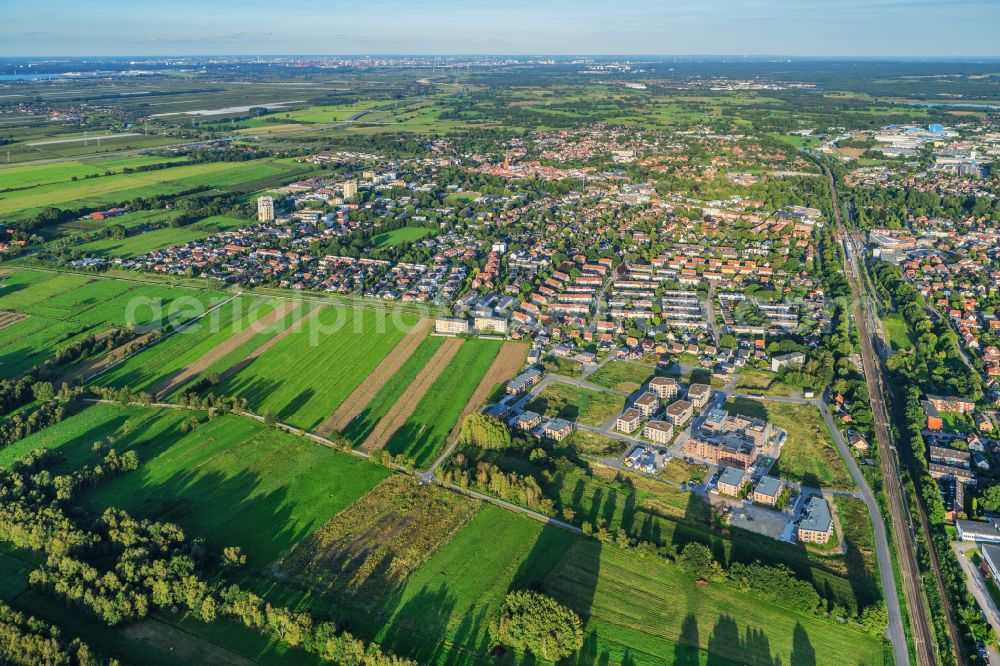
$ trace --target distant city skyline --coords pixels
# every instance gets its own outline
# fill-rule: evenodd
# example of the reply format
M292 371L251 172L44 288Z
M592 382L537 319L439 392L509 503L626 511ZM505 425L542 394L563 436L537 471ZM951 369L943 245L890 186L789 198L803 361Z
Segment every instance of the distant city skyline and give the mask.
M529 54L714 55L1000 57L996 28L1000 23L1000 3L995 0L840 0L834 3L799 0L637 0L627 4L593 0L511 0L489 3L454 0L373 0L348 2L329 0L293 8L261 0L178 0L168 3L137 3L120 0L98 0L86 3L70 0L38 0L32 3L5 1L0 32L0 56L23 56L321 54Z

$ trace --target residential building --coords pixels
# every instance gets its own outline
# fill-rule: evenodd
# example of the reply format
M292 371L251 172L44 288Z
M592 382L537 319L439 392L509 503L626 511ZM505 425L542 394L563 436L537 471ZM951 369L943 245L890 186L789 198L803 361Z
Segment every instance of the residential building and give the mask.
M778 499L784 489L784 485L781 479L770 476L764 476L760 480L754 490L753 495L753 502L772 507L776 505Z
M979 547L982 558L982 564L994 582L1000 581L1000 546L991 544L984 544Z
M711 387L707 384L691 384L688 390L687 398L692 404L694 409L701 410L707 405L711 396Z
M770 368L772 372L778 372L780 369L789 365L798 365L800 366L805 363L805 354L801 352L792 352L790 353L775 356L771 358Z
M357 182L353 181L347 181L341 184L343 198L346 201L352 198L356 195L358 191L358 187Z
M693 407L692 403L686 400L677 400L666 408L665 416L667 421L676 427L681 426L689 420L693 414Z
M798 527L798 542L824 544L828 542L833 532L833 521L829 506L826 500L820 496L816 495L811 497L805 508L805 515L800 521Z
M482 333L494 333L503 335L507 333L508 327L508 322L505 318L482 316L476 316L473 321L475 330Z
M530 431L540 425L542 421L542 415L535 412L529 411L525 411L515 417L513 426L518 430L525 432Z
M971 400L954 396L947 396L927 395L927 399L939 412L950 413L968 413L973 411L975 407L975 402Z
M628 408L617 418L616 427L619 431L629 434L636 431L640 427L641 421L641 416L639 410L632 408Z
M552 418L544 425L543 433L545 437L554 441L561 441L573 433L573 424L566 420L558 418Z
M655 393L651 391L646 391L636 398L633 405L640 413L643 419L649 419L659 409L659 401Z
M673 426L665 421L657 420L651 420L645 426L643 430L643 437L655 443L665 445L669 444L673 436Z
M658 376L649 381L649 390L654 392L661 401L671 400L677 396L679 389L679 385L676 379L669 377L662 377Z
M733 467L725 467L717 482L716 489L722 494L735 497L739 495L740 491L746 480L746 475L743 470Z
M273 222L275 218L274 198L270 196L260 196L257 200L257 217L259 222Z
M690 437L685 441L684 448L687 455L703 459L716 464L745 468L750 467L757 455L755 447L749 442L739 437L728 438L720 442L712 442L696 437Z
M527 391L539 382L542 376L541 371L533 368L523 372L508 383L506 387L506 393L510 395L519 395Z
M470 329L468 320L459 318L439 318L435 319L435 331L441 334L452 335L468 333Z
M931 462L947 465L968 468L970 467L970 452L934 446L930 446L928 452L928 456Z

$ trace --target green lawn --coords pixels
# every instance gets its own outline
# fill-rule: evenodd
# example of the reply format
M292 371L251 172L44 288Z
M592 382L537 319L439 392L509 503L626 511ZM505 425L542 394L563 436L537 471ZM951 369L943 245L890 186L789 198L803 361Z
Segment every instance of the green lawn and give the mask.
M364 442L382 418L399 399L416 376L443 343L445 338L438 336L427 336L407 360L376 394L371 401L348 425L343 431L343 435L357 446Z
M471 339L463 342L456 354L420 400L411 416L391 437L385 448L393 454L401 454L412 460L417 467L427 467L444 445L448 434L453 427L498 353L501 345L499 340Z
M593 384L609 389L629 394L637 390L654 376L653 369L649 367L620 361L610 361L588 376L587 381Z
M902 316L898 314L887 314L881 318L884 330L889 339L890 344L893 350L908 350L913 348L912 339L910 335L908 326Z
M585 616L588 639L584 649L595 656L607 653L611 663L629 663L637 666L670 663L701 664L707 651L709 664L809 664L839 666L883 663L883 645L857 628L841 626L831 620L776 607L719 582L700 587L678 567L654 559L637 561L629 552L582 538L567 552L544 585L544 590Z
M548 386L529 403L527 409L553 416L557 416L591 426L601 426L623 409L625 402L623 397L615 394L599 392L557 381Z
M417 317L409 315L392 316L381 311L325 306L317 316L277 344L214 390L220 395L239 395L248 399L252 409L257 412L272 411L281 421L310 430L324 422L401 339L406 329L416 324Z
M826 488L854 489L855 483L837 449L827 426L818 409L811 405L762 401L743 398L730 398L725 407L729 412L764 418L787 433L787 438L771 474L813 487Z
M402 227L402 228L376 235L372 239L373 244L377 247L388 247L408 242L414 242L432 233L432 229L425 227Z

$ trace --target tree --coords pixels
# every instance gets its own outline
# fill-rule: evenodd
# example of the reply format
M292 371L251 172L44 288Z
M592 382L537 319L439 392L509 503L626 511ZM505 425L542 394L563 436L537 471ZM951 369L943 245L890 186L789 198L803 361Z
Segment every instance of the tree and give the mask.
M469 415L464 422L461 429L461 442L471 445L484 449L502 449L511 446L511 437L507 426L499 419L476 412Z
M707 546L696 542L692 542L685 545L681 552L678 560L681 567L690 574L698 578L708 578L712 571L712 566L713 560L711 552Z
M555 661L570 656L583 645L583 631L581 618L575 612L548 596L538 592L523 590L508 593L498 617L491 625L491 632L496 641L515 649L530 652L547 660Z
M230 546L223 549L223 563L226 568L231 569L236 569L242 567L246 564L247 559L241 548L238 546Z

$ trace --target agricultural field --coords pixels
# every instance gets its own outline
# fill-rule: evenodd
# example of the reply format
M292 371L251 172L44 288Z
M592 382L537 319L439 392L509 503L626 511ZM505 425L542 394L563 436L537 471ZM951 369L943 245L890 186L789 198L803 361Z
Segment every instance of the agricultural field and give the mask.
M493 340L470 339L463 342L448 364L419 400L413 412L406 421L391 437L385 447L389 452L411 459L417 467L427 467L444 445L447 437L476 391L500 349L501 342Z
M216 233L248 226L254 223L250 221L223 216L212 216L183 227L164 227L128 236L122 239L105 238L82 244L77 246L81 253L87 256L130 258L147 253L153 250L182 245L190 241L202 239Z
M282 573L325 594L350 597L354 605L370 607L385 599L442 544L446 542L474 516L479 507L479 502L433 485L421 485L414 479L401 475L392 475L298 544L280 561L279 568Z
M377 424L397 402L417 375L427 364L446 339L438 336L425 337L415 351L362 410L352 419L342 431L343 436L357 446L364 442L372 432Z
M0 194L0 214L28 214L49 206L63 208L100 207L120 203L134 198L179 193L195 188L206 186L220 188L271 179L277 180L307 171L309 167L289 161L269 160L255 160L242 162L217 162L182 165L155 171L102 176L72 183L50 183Z
M219 395L237 395L247 399L252 409L259 413L272 412L282 421L310 431L324 422L393 348L406 332L402 327L410 328L419 321L417 317L409 315L392 316L382 311L324 305L309 323L287 336L214 389Z
M701 652L709 652L709 663L730 664L756 664L879 665L883 663L882 644L858 628L840 626L828 620L774 606L719 582L700 587L678 567L648 559L639 567L627 551L582 538L567 552L543 584L543 589L579 612L586 620L585 631L588 637L584 649L594 655L608 654L611 663L627 662L632 664L701 663Z
M772 474L816 488L853 489L855 483L837 449L827 426L818 409L811 405L760 401L736 397L729 400L724 406L727 411L766 419L787 433L787 439L783 445L780 457L772 470Z
M647 366L620 361L609 361L586 378L588 382L607 389L627 394L635 392L653 377L653 369Z
M141 330L158 329L164 325L186 319L203 310L215 300L221 300L224 295L212 291L153 285L81 275L19 269L3 276L0 286L0 313L8 313L0 330L0 374L9 377L26 371L48 359L57 350L73 343L86 334L98 335L111 329L131 326Z
M527 409L550 416L554 416L596 427L601 426L615 416L624 408L625 401L624 397L611 393L599 392L558 381L554 381L537 395L528 405Z
M167 164L183 162L183 158L147 155L124 158L101 159L89 161L76 161L40 166L27 166L8 168L2 171L2 191L10 191L60 183L74 182L78 180L120 173L124 168L133 168L155 164Z

